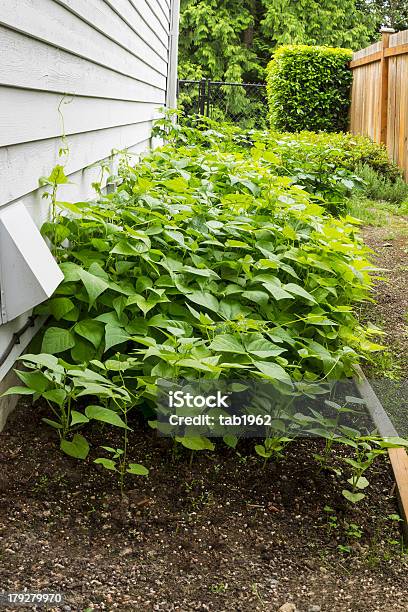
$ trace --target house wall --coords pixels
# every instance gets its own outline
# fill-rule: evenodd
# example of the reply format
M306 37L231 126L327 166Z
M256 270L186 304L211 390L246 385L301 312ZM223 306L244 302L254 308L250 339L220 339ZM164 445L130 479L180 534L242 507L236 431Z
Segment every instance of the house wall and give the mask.
M38 189L39 176L48 176L60 159L61 135L65 133L70 155L65 167L70 183L60 188L58 199L74 201L93 197L92 183L100 177L100 161L116 162L111 153L125 148L136 155L149 147L152 122L160 107L173 99L176 54L174 48L174 16L178 11L178 0L0 0L0 214L4 206L14 206L22 201L38 226L48 217L47 200L42 198L43 189ZM13 334L23 326L28 317L28 313L0 326L0 358L9 344ZM29 328L0 369L0 382L33 335L35 328Z

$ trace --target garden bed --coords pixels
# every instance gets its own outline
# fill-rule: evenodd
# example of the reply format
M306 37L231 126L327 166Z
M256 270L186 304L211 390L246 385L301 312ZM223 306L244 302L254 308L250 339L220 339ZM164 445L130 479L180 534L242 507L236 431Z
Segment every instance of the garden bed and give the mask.
M51 300L38 308L36 314L48 316L47 325L30 350L40 355L26 356L19 377L25 385L8 391L25 395L2 436L0 491L2 589L64 593L66 600L57 610L240 611L335 612L408 609L405 585L408 565L401 534L395 484L385 448L408 443L377 438L369 427L347 428L341 419L359 399L325 403L332 411L326 419L306 405L307 415L286 403L262 440L242 440L230 435L214 444L210 433L179 435L172 441L157 434L168 426L158 415L158 378L223 381L235 374L239 381L268 381L285 392L313 392L315 381L350 378L361 360L369 361L368 375L386 372L380 344L376 343L382 319L364 305L371 289L369 251L359 238L358 221L348 214L350 194L365 184L355 172L365 163L365 173L395 194L406 189L384 151L368 141L337 134L336 146L320 135L244 135L232 130L181 130L166 118L161 124L171 144L147 157L134 169L124 157L116 191L105 197L97 184L97 200L88 204L60 203L55 199L58 185L67 179L59 165L46 180L54 195L54 222L42 226L66 277ZM270 405L258 391L251 409L265 413ZM389 285L389 302L399 303L404 285ZM303 434L325 438L299 438L294 432L299 424ZM126 478L121 496L118 475Z
M388 518L398 512L389 460L382 457L370 472L371 482L366 499L353 509L340 494L334 476L318 471L311 455L322 443L310 440L295 444L285 460L262 469L260 459L254 456L251 440L241 448L239 457L232 449L221 448L217 455L199 454L191 468L182 450L172 463L170 442L145 429L131 435L132 458L151 468L149 479L128 480L126 499L122 501L113 476L104 470L96 471L91 458L81 463L60 454L55 443L55 434L40 422L41 412L24 399L10 419L6 431L1 434L1 494L0 499L1 585L4 590L60 591L66 595L64 605L54 610L150 610L191 612L201 610L274 611L287 602L293 602L301 612L316 610L337 612L385 610L389 612L407 610L406 575L408 564L401 552L399 522ZM93 447L108 440L97 429L91 435Z

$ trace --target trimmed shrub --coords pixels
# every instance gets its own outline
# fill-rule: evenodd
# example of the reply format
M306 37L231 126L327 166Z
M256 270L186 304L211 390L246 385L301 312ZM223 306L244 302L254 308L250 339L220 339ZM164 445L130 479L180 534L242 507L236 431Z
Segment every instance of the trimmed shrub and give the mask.
M278 48L267 68L267 88L270 112L270 122L273 129L295 132L304 130L336 132L347 130L352 74L348 66L353 52L348 49L319 46L289 45Z

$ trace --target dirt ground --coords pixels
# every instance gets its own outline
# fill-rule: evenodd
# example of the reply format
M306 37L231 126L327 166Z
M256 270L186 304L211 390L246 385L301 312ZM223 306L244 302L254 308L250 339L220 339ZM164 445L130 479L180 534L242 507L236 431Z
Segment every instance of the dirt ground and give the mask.
M408 228L408 219L405 219L405 231L392 230L388 228L374 227L366 227L363 232L364 240L375 252L374 261L382 270L378 273L385 279L376 283L373 295L376 303L369 306L369 316L372 321L380 325L385 332L383 343L387 345L396 358L401 369L401 376L408 379Z
M382 457L371 471L367 498L353 509L340 494L342 486L332 474L318 473L311 453L319 449L320 441L297 442L282 462L263 466L253 453L253 441L248 441L239 456L225 446L215 454L199 454L189 468L189 456L183 452L172 460L171 441L156 437L153 431L139 431L131 437L132 458L152 469L148 479L129 476L126 497L122 503L113 475L93 465L94 452L84 463L62 456L56 446L55 434L41 422L41 408L22 402L0 437L0 584L3 591L63 592L65 603L54 610L70 611L111 610L131 611L232 612L278 611L283 604L294 604L282 610L306 612L395 612L408 610L408 557L402 554L399 523L387 517L398 512L389 462ZM91 436L94 447L108 441L96 430Z
M371 379L372 385L400 435L408 438L408 274L408 218L402 217L387 227L366 227L363 233L365 242L375 251L374 262L382 269L379 273L384 279L376 283L373 292L374 303L364 308L364 319L372 322L382 328L386 334L378 340L388 348L386 352L377 354L374 364L365 366L366 375Z

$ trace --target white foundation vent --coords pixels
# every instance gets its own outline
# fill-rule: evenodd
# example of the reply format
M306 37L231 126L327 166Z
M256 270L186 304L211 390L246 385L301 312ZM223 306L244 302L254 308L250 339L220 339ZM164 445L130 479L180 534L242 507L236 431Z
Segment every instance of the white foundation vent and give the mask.
M1 323L3 324L14 319L50 297L63 279L63 275L33 220L27 211L23 203L17 203L0 209L0 259Z

